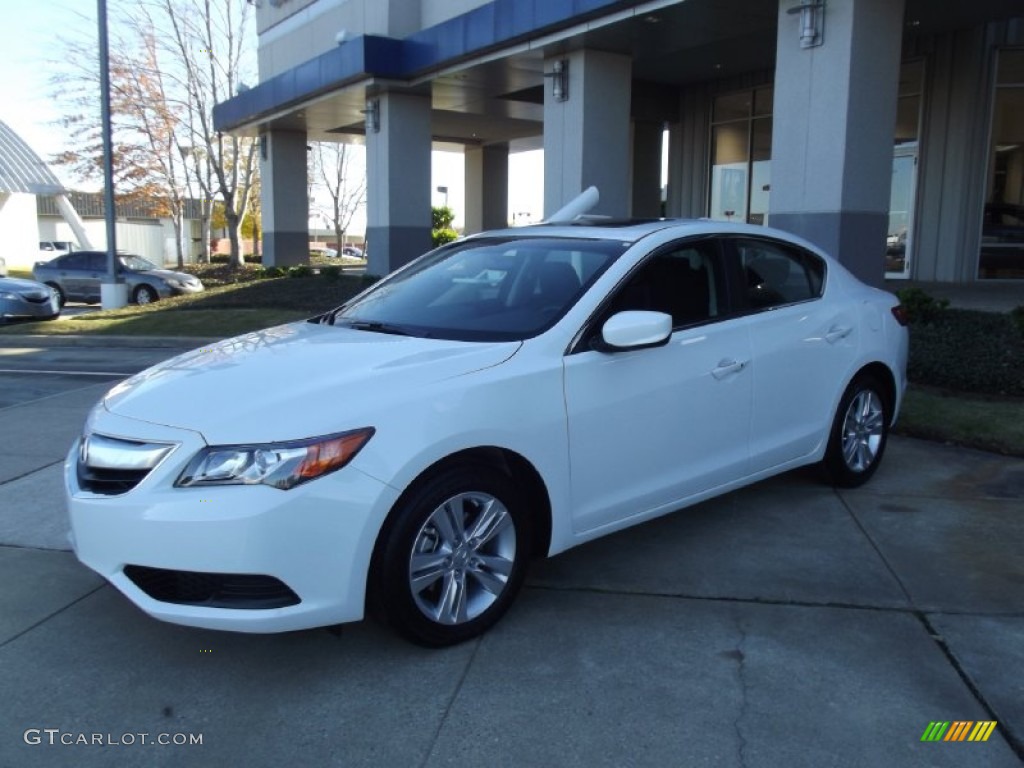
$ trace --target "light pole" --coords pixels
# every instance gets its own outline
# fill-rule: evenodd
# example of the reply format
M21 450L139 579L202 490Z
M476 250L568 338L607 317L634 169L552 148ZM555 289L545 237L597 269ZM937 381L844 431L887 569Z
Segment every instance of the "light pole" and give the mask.
M101 285L101 306L103 310L124 307L127 303L127 287L118 274L116 259L116 214L113 178L112 137L110 107L109 53L106 0L98 0L99 51L103 153L103 163L105 190L104 200L107 247L107 266L105 278Z

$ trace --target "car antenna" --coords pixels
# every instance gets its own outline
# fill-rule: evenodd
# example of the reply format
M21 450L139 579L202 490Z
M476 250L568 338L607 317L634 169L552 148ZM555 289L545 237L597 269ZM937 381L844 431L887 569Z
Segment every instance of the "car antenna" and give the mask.
M541 222L545 224L562 224L569 223L585 214L595 206L600 200L599 190L595 186L591 186Z

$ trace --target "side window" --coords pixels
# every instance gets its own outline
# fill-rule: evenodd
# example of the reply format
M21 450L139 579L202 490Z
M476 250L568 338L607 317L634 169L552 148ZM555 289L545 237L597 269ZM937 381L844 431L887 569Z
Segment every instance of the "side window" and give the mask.
M62 270L82 270L87 268L87 259L85 253L74 253L54 260L55 265Z
M645 310L663 312L673 317L673 328L702 323L720 316L723 305L717 242L710 240L677 243L661 250L648 259L629 279L613 299L609 314L627 310Z
M771 241L741 239L736 241L736 245L744 275L747 306L752 309L763 309L815 299L821 296L824 281L825 265L819 257L807 251Z
M90 271L106 271L106 265L107 255L103 253L90 253L88 257L87 268Z

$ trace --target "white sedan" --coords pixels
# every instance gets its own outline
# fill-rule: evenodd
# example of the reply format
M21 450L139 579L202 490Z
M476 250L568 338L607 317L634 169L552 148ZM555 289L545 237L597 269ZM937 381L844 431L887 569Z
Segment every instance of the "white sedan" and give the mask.
M549 555L799 466L820 463L837 485L853 486L868 480L879 465L904 392L908 339L902 310L892 295L867 286L813 245L770 228L705 221L659 221L627 224L549 224L484 233L426 254L325 316L228 340L179 356L119 384L94 408L64 467L76 555L153 617L186 625L251 632L276 632L359 620L370 610L416 643L439 646L465 641L492 626L514 601L531 557Z

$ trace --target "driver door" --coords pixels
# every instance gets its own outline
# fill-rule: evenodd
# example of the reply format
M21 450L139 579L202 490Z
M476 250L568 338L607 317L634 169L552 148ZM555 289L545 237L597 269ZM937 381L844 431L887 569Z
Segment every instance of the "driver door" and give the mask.
M724 270L719 243L712 239L674 243L650 256L614 295L576 351L564 358L565 397L568 423L574 531L581 534L607 527L614 527L631 518L669 512L683 500L747 475L752 389L749 317L730 317L725 299ZM594 350L588 345L608 317L617 312L630 309L653 310L673 315L673 333L667 345L653 348L611 352Z

